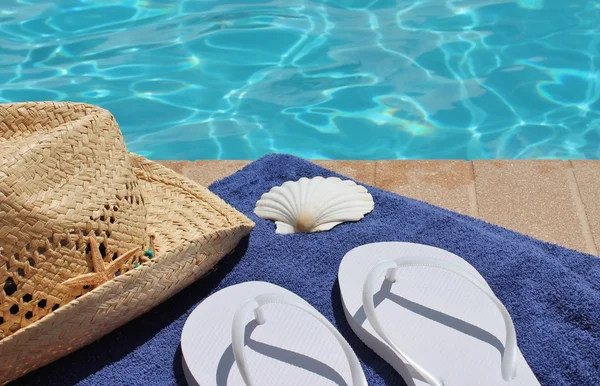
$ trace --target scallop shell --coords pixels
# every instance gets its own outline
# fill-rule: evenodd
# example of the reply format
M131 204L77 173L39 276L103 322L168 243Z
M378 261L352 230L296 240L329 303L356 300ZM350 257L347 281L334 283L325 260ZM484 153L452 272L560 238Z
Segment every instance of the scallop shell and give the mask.
M280 186L275 187L262 195L255 208L254 213L264 219L274 220L276 224L276 233L285 234L302 232L307 233L326 231L344 222L358 221L374 209L374 199L365 187L358 185L353 181L332 177L327 178L321 177L308 178L304 177L297 181L289 181Z

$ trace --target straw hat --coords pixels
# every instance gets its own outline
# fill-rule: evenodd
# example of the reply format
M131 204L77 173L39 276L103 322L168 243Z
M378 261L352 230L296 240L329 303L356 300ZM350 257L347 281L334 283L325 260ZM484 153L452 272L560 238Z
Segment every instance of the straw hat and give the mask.
M86 345L152 308L202 276L252 230L254 223L205 188L154 162L127 152L118 124L109 112L93 105L77 103L34 102L30 103L0 104L0 384L4 384Z

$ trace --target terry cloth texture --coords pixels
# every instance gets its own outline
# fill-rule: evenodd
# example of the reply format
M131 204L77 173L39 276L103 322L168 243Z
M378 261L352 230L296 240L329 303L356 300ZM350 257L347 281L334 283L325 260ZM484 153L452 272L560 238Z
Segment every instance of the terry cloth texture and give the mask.
M253 214L254 205L261 195L274 186L303 177L332 176L336 174L299 158L286 155L269 155L255 161L236 173L210 186L212 191L257 223L254 231L239 245L235 254L225 257L213 272L154 309L94 343L19 380L16 384L68 385L162 385L185 384L181 363L180 335L187 316L206 296L227 286L250 280L268 281L289 289L305 299L337 326L358 354L370 385L403 385L402 380L390 366L376 355L354 335L345 319L337 281L338 265L347 251L362 244L383 241L403 241L427 244L448 250L464 258L479 271L511 314L516 328L519 347L542 385L600 385L600 258L540 241L476 219L371 187L367 187L375 199L375 209L360 222L342 224L327 232L311 234L276 235L273 221L260 219Z

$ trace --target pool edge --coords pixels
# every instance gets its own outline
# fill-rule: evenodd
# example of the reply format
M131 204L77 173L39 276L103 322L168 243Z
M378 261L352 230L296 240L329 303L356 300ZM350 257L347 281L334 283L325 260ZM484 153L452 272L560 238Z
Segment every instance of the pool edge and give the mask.
M597 256L600 249L600 161L522 160L481 160L473 161L451 160L397 160L381 161L313 160L313 162L367 184L469 215L547 241ZM196 161L157 161L205 186L238 170L252 161L232 160L200 160Z

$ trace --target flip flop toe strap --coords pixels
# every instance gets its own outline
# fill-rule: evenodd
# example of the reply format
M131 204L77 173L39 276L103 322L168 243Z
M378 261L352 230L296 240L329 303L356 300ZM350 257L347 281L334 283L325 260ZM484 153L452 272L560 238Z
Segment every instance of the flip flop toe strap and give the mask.
M368 321L375 331L394 351L398 356L408 363L432 386L443 386L443 381L422 367L411 358L393 342L381 323L375 309L374 296L381 286L381 276L385 274L385 280L394 282L399 269L412 266L427 267L438 269L442 269L457 275L468 281L487 296L497 307L504 321L506 332L506 338L501 363L502 378L506 381L510 381L516 377L517 351L517 345L515 329L510 315L502 303L494 294L487 284L480 278L476 277L456 264L429 257L420 256L418 257L404 257L394 260L383 261L371 269L364 283L362 297L364 310Z
M248 323L248 316L252 311L254 314L254 319L258 324L262 324L266 321L264 313L261 307L267 304L282 304L292 306L305 312L312 316L329 330L335 337L338 342L341 346L349 362L353 386L368 386L366 379L357 357L351 347L334 326L321 314L308 303L302 299L283 293L270 293L259 295L243 304L238 308L234 316L232 326L232 347L235 360L244 381L247 386L253 386L244 352L245 342L245 330Z

